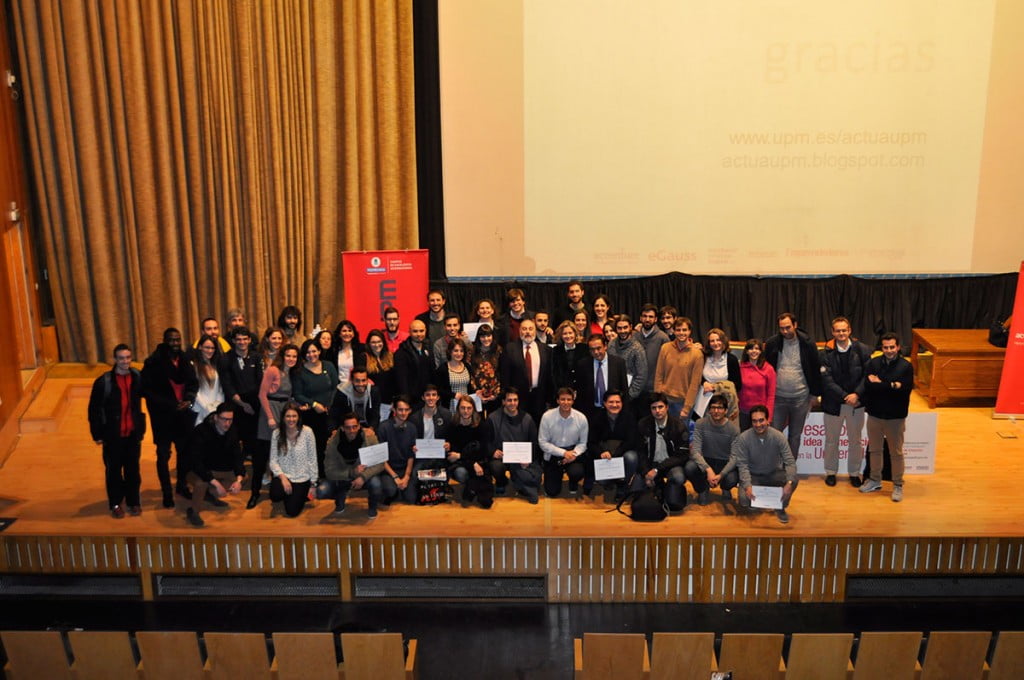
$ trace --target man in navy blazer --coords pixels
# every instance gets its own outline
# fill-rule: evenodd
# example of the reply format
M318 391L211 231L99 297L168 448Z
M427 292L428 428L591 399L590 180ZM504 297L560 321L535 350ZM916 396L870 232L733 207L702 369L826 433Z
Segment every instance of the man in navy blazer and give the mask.
M551 363L551 349L545 344L536 340L536 325L532 319L522 319L519 330L520 339L507 343L505 351L500 360L500 377L502 388L514 387L518 390L522 410L531 415L535 422L539 422L546 409L551 396L553 381ZM530 373L527 372L526 352L530 353Z
M625 361L620 357L607 353L607 341L603 334L591 334L588 340L588 348L590 356L578 362L575 373L576 402L575 407L589 417L604 409L603 402L605 393L612 390L619 391L624 397L628 394L629 388ZM602 373L603 389L598 395L597 372L599 366Z

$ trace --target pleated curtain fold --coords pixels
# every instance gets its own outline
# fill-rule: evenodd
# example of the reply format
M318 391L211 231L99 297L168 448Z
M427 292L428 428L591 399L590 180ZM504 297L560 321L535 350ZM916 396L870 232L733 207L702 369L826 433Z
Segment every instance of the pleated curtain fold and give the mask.
M39 198L41 224L63 360L106 361L114 344L126 341L144 356L170 325L194 338L205 315L223 319L227 307L243 306L257 332L273 322L282 306L293 303L305 312L307 330L317 322L338 322L343 310L341 250L417 247L417 221L412 0L14 0L13 9L24 90L31 165Z

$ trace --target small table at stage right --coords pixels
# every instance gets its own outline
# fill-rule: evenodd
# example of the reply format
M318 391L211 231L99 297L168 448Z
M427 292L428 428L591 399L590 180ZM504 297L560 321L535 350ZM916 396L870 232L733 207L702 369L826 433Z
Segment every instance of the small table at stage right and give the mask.
M988 331L984 329L922 329L914 329L910 359L915 369L915 385L933 408L949 398L970 397L996 397L1002 372L1005 350L991 345L988 341ZM923 348L933 354L930 371L924 370L918 355Z

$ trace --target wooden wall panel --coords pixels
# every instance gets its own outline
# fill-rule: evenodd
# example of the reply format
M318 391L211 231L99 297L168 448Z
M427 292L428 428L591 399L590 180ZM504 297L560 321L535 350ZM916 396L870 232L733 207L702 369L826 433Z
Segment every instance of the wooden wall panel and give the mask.
M851 575L948 575L1024 573L1024 538L851 538L761 538L739 537L679 538L463 538L335 537L297 538L273 537L64 537L0 536L0 572L41 573L165 574L243 574L336 575L347 585L353 575L546 576L550 602L844 602L846 578Z

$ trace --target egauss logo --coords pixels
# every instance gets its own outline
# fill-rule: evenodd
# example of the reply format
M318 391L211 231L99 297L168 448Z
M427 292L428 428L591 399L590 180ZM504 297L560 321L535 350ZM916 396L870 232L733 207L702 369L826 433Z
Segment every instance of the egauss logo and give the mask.
M381 265L381 261L380 257L376 256L374 256L373 258L372 256L370 263L372 267L378 267Z

